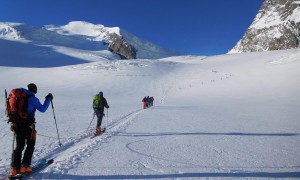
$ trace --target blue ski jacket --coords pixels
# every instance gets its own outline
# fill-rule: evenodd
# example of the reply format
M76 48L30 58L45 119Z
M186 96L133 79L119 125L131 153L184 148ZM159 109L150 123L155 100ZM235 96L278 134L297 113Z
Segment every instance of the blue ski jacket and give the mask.
M26 89L22 88L20 88L24 91L25 91L28 96L29 94L28 101L28 105L27 112L29 116L34 118L35 116L36 109L37 110L41 112L45 112L48 108L50 104L50 99L45 99L44 104L41 104L39 100L35 95L34 93Z

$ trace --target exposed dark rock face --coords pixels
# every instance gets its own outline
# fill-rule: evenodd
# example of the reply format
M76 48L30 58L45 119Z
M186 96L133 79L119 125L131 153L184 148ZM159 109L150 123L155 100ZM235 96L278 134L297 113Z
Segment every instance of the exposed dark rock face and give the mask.
M110 51L115 53L119 55L123 59L136 59L136 52L137 52L135 48L127 42L120 36L119 36L116 34L112 34L111 33L110 38L111 43L109 45L109 49Z
M265 0L261 7L252 24L245 33L243 37L235 46L229 53L238 53L247 52L266 51L288 49L299 47L300 35L300 1L292 0Z

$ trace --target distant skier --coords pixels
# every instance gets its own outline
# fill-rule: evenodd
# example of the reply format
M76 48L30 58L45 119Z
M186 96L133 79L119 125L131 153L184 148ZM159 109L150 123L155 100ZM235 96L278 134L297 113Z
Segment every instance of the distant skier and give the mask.
M104 111L104 107L107 108L109 108L109 106L106 99L103 96L103 92L99 92L99 94L97 94L94 96L93 103L93 108L95 113L97 117L96 133L95 131L95 133L96 135L101 133L101 127L103 116L105 116Z
M153 106L154 98L152 95L150 98L150 106Z
M151 107L150 106L151 101L150 103L150 97L148 95L146 99L147 103L147 107Z
M145 96L142 100L143 104L143 108L146 109L148 105L147 97Z
M35 119L35 113L36 109L41 112L45 112L48 108L50 103L53 98L53 96L50 92L45 98L44 104L42 105L39 100L35 95L37 92L37 86L31 82L28 86L28 90L26 89L20 88L18 92L25 93L25 94L27 105L24 105L25 110L26 108L23 118L17 110L16 113L8 113L9 117L9 121L12 122L11 126L11 130L15 133L16 141L16 146L13 152L11 162L11 169L9 175L13 176L19 173L31 173L32 171L31 166L31 162L33 154L35 147L36 140ZM7 106L13 105L10 110L11 110L15 107L20 107L20 105L16 106L14 104L14 96L15 96L14 92L11 92L8 100L10 104ZM24 153L23 160L22 157L22 152L25 146L26 142L26 149Z

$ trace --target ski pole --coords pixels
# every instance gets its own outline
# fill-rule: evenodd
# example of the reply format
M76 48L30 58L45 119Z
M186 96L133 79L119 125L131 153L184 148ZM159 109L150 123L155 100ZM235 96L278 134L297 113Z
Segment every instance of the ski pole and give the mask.
M52 100L51 101L51 102L53 113L54 118L57 132L59 142L59 146L61 146L62 145L60 141L58 129L55 115L54 108Z
M107 124L108 122L108 107L107 109Z
M108 108L107 110L107 114L106 112L107 116L105 117L107 117L106 126L107 127L109 123L108 122Z
M5 109L6 107L5 113L8 118L7 123L11 122L9 120L8 110L9 111L8 107L9 109L8 102L9 104L7 91L5 88Z
M89 127L90 129L91 122L92 124L94 117L95 119L95 112L93 113L93 117L87 129L88 132Z
M14 131L13 137L12 150L11 160L12 158L13 160L14 150L14 146L16 138L16 133Z

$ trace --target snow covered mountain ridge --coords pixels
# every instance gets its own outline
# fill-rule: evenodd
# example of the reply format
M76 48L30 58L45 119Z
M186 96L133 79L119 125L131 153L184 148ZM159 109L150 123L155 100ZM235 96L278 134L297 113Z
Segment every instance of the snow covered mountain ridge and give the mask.
M0 23L0 37L1 39L16 40L20 40L21 38L20 34L14 27L19 25L23 25L22 24L16 23Z
M79 21L73 21L65 25L61 26L51 25L46 25L43 27L35 27L20 23L0 23L0 40L5 40L17 42L30 42L41 45L54 46L59 46L75 48L81 50L87 50L100 51L107 50L118 55L123 59L155 59L178 55L180 55L180 53L162 48L154 44L144 40L142 40L128 32L117 27L106 27L102 25ZM113 59L117 56L112 55L109 59ZM1 46L4 43L0 43Z
M261 51L267 51L285 49L289 49L299 47L300 33L300 0L265 0L260 9L254 20L242 38L229 52L229 54L232 53L252 52Z

